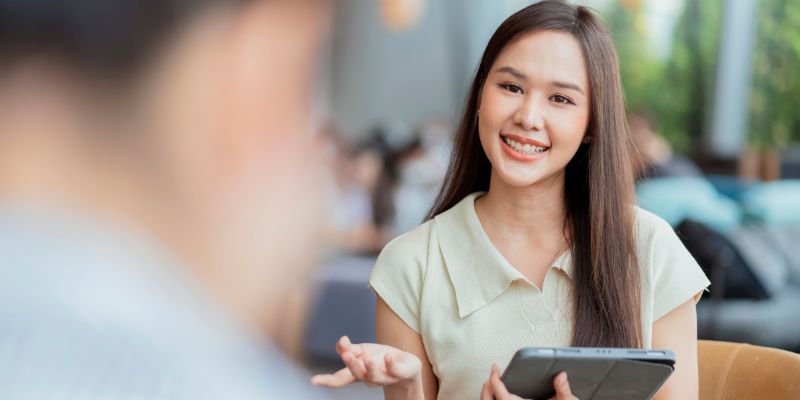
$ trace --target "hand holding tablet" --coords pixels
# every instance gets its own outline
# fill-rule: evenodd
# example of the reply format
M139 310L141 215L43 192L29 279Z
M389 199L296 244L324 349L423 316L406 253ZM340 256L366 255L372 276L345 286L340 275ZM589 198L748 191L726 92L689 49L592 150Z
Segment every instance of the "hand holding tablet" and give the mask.
M672 351L664 350L606 348L532 348L519 349L501 377L502 382L510 393L526 399L548 399L555 395L554 382L556 375L563 371L567 373L572 394L580 400L604 399L627 400L644 400L652 397L674 370L675 356Z

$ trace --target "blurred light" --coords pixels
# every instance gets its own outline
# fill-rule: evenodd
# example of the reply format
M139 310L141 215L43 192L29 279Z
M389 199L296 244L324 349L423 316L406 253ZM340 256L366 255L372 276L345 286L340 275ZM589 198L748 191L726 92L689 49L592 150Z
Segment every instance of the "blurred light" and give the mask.
M426 4L426 0L381 0L381 12L384 25L389 29L393 31L404 31L409 29L416 25L422 18Z

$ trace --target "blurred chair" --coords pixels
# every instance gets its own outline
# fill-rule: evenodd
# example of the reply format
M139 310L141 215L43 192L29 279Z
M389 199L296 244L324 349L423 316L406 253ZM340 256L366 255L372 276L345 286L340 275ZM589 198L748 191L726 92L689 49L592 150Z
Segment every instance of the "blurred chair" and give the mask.
M304 340L305 346L305 355L310 361L325 362L341 362L335 348L335 344L341 336L347 335L353 343L375 342L375 297L368 283L370 272L376 260L371 257L340 257L330 261L322 270L318 280L319 291L311 306Z
M711 227L720 232L727 232L739 226L741 221L741 210L735 201L717 192L713 184L704 178L692 177L663 177L644 180L637 185L636 193L639 206L658 215L674 227L685 219L693 219Z
M746 182L736 178L715 176L704 178L679 176L647 179L637 185L637 195L639 206L655 213L676 228L688 219L705 225L719 235L708 235L707 239L694 241L695 248L714 246L714 236L723 235L744 261L750 271L767 292L765 296L734 298L735 287L725 287L737 275L733 263L737 257L729 252L718 256L713 263L693 251L694 256L706 271L710 271L711 293L698 306L698 333L700 338L750 343L796 351L800 351L800 320L796 311L800 308L800 246L795 245L800 237L800 208L795 206L800 196L800 180L786 180L771 182ZM679 236L684 239L690 238L687 231L680 231Z
M800 354L772 348L739 343L699 340L698 345L700 400L733 400L768 399L772 400L791 399L800 399Z
M712 185L719 194L729 198L739 203L742 201L743 194L746 193L749 188L760 183L760 181L752 181L743 179L737 176L723 175L717 175L712 174L704 176L711 185Z
M796 206L800 196L800 179L791 179L769 182L765 182L750 186L742 195L741 199L744 222L759 223L775 226L800 225L800 208Z

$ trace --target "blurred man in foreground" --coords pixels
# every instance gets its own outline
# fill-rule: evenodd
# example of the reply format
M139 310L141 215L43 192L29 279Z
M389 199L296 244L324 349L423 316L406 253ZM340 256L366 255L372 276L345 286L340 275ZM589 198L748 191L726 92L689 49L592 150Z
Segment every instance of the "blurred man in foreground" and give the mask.
M282 356L252 333L264 326L274 327L288 288L306 278L322 213L318 203L316 157L310 144L308 107L316 50L326 26L329 6L314 0L5 0L0 3L0 397L7 399L182 399L319 398Z

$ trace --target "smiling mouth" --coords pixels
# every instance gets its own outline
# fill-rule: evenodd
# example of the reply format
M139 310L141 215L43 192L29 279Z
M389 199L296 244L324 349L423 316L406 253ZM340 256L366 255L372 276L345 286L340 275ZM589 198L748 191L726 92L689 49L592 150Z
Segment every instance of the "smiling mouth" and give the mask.
M545 146L541 146L537 144L525 143L524 144L523 140L500 134L501 138L506 145L512 150L522 155L529 156L538 154L546 152L550 148Z

